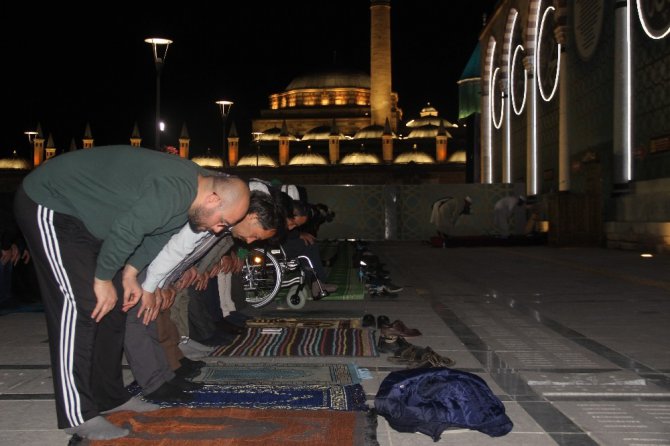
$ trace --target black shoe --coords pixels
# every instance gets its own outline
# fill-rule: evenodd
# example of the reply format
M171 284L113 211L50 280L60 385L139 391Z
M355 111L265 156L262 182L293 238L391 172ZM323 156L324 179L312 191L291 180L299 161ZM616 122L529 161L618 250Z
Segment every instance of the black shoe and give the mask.
M375 327L375 319L373 315L371 314L365 314L362 319L362 327Z
M413 345L409 343L402 337L398 336L394 336L388 337L380 336L378 343L378 351L384 353L391 353L395 355L396 353L405 349Z
M237 335L242 334L245 330L245 328L233 323L228 320L224 319L217 321L216 324L217 329L230 334Z
M193 391L202 389L204 387L204 383L198 382L193 382L177 376L168 382L178 388L183 391Z
M185 403L193 401L193 396L186 393L178 387L168 382L166 382L153 392L144 396L146 399L158 402L170 402Z
M380 329L386 326L390 326L391 321L390 320L387 316L383 315L379 315L377 319L377 328L381 328Z

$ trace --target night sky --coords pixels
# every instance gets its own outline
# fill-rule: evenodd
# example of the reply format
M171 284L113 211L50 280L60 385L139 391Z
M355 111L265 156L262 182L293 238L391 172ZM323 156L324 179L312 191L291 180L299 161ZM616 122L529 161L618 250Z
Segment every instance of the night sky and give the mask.
M154 134L156 73L150 45L143 42L146 37L164 37L172 39L161 78L161 114L168 127L161 142L175 145L184 122L191 137L191 154L220 149L222 137L222 119L215 100L228 99L235 102L227 123L236 122L243 152L251 137L250 120L259 116L259 110L268 107L268 95L284 90L293 78L307 73L336 68L369 72L370 13L368 0L310 1L269 3L223 1L200 6L201 1L177 6L151 2L161 10L145 10L145 4L95 3L95 7L65 10L62 1L43 6L4 4L0 8L0 26L4 84L1 103L5 111L0 139L0 152L4 157L15 149L27 159L32 150L24 133L41 123L45 138L51 133L59 151L68 150L73 138L79 148L86 124L90 123L96 145L127 144L136 121L145 146L153 146ZM392 0L391 17L393 84L406 120L416 117L428 101L448 120L457 120L458 97L456 83L477 42L484 13L491 14L495 0L446 1Z

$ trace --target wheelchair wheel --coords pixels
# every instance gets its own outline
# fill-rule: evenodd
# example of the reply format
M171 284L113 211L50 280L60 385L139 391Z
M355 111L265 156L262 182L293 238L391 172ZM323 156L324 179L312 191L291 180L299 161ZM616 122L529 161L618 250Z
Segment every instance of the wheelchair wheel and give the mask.
M264 306L271 302L277 294L281 284L281 270L279 264L273 255L262 249L254 248L250 252L242 269L242 275L244 283L245 301L255 308L259 308Z
M295 310L300 309L304 307L306 303L306 287L296 284L289 288L286 299L287 305L290 308Z

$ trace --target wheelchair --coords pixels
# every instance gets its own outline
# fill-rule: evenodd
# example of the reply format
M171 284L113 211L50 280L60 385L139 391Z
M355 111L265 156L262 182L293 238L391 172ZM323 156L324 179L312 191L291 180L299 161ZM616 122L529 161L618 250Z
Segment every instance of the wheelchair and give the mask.
M302 255L292 259L288 259L284 250L281 248L268 250L260 248L253 248L249 253L242 268L242 278L246 302L255 308L261 308L272 302L282 288L288 288L286 299L287 306L292 309L300 309L304 307L308 299L312 299L311 286L307 286L306 271L313 271L313 265L310 259ZM320 291L319 299L328 296L328 292L324 290L316 275L312 274L314 279L317 283Z

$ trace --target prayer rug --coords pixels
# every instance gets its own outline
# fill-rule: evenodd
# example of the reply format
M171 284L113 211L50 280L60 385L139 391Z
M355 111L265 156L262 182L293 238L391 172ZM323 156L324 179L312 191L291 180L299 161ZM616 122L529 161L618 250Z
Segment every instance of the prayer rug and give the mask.
M353 244L346 242L340 242L338 245L338 253L328 275L327 282L338 285L337 290L321 300L363 300L366 292L365 285L361 281L359 277L359 268L352 265L352 259L354 251Z
M127 437L110 440L81 441L77 445L86 446L240 446L278 445L287 446L378 446L376 435L377 420L374 412L306 411L266 409L267 410L234 408L214 409L168 408L145 413L125 411L111 414L106 417L111 423L131 430Z
M353 319L331 318L257 318L247 320L245 323L247 327L273 327L310 328L361 328L361 320L358 318Z
M263 363L232 363L219 361L215 363L210 363L201 369L201 374L194 378L194 381L220 385L234 385L260 383L271 385L348 385L360 383L356 365L352 364L309 364Z
M184 403L154 401L162 407L190 407L194 408L209 407L219 408L226 407L235 407L265 409L325 409L346 411L367 409L365 392L360 384L344 385L296 385L290 386L258 384L225 385L207 384L201 390L187 392L193 397L192 401ZM141 396L141 388L135 382L126 388L132 395Z
M378 356L374 338L373 330L349 328L344 329L314 328L248 328L244 333L235 337L231 343L217 348L209 355L214 357L223 356L250 356L257 357L280 356L359 356L363 357Z

